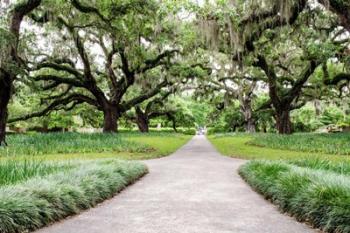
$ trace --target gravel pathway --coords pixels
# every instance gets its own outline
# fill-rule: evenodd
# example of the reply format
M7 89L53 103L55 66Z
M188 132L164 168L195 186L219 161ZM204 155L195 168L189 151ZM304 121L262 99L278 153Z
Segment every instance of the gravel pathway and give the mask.
M282 214L275 207L252 190L239 176L237 170L246 161L221 156L213 147L204 136L195 136L189 143L170 156L160 159L145 161L151 172L135 184L129 187L114 198L105 202L98 206L81 214L38 231L40 233L185 233L277 233L291 233L318 232L303 224L299 223L292 218Z

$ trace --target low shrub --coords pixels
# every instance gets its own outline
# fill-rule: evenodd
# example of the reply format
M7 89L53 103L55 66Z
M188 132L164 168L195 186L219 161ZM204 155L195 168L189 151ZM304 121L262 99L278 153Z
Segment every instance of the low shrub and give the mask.
M195 128L178 128L177 131L178 133L186 135L196 135L197 131Z
M244 165L240 169L240 175L253 187L267 198L279 206L282 211L287 212L301 221L306 221L312 224L314 227L319 228L326 232L334 232L341 233L350 232L350 181L349 176L326 170L325 166L320 169L315 169L304 167L300 167L283 162L251 161Z
M221 126L216 126L218 127L212 127L208 128L207 133L209 135L220 134L224 134L229 132L229 129L227 129Z
M135 181L147 172L147 167L141 163L135 162L125 162L114 160L102 160L98 162L83 163L72 169L62 172L49 175L45 177L36 177L18 185L0 187L0 232L5 233L15 233L33 231L54 222L62 219L68 216L76 214L95 205L104 200L110 198L116 193Z

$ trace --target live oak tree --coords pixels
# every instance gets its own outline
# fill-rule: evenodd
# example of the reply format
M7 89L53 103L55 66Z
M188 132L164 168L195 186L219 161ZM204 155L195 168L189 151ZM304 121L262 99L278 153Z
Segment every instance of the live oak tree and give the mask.
M151 99L144 104L135 106L133 112L128 114L126 118L136 123L140 132L145 133L149 132L149 125L151 120L162 117L166 117L175 124L177 123L174 116L176 112L167 105L167 100L172 93L172 91L168 91L161 93L153 99ZM176 125L174 128L176 132Z
M239 110L242 116L243 121L241 123L247 132L252 133L256 132L256 127L254 113L253 101L256 96L255 94L259 80L255 78L253 73L234 66L227 55L223 54L219 54L213 57L214 63L211 69L213 70L212 74L203 80L199 89L196 94L203 96L215 96L215 92L223 94L223 98L220 103L216 103L218 98L212 98L213 104L222 106L217 108L219 110L224 110L225 108L229 108L235 105L236 99L239 104Z
M262 109L273 112L277 132L290 134L293 130L290 114L293 110L302 107L308 102L328 101L340 90L340 99L349 93L350 69L349 33L350 29L350 3L346 0L329 1L287 0L282 1L268 0L232 0L206 1L203 7L194 6L191 1L155 1L130 0L120 1L104 0L98 1L76 0L39 1L27 0L17 2L1 13L0 32L0 114L0 145L5 144L5 131L8 114L8 104L14 92L14 82L22 78L34 86L32 90L42 98L40 111L20 117L14 117L10 122L46 115L56 110L70 111L80 105L86 104L103 114L104 132L117 132L118 119L133 109L141 131L148 131L149 119L167 109L167 99L159 100L163 94L168 92L179 82L188 77L186 67L177 65L185 62L191 68L196 68L199 73L191 76L202 78L198 82L207 96L215 96L215 102L238 111L235 104L239 103L240 116L247 131L254 132ZM215 73L208 72L207 65L214 71L218 61L214 59L204 62L203 56L214 58L214 54L223 54L227 59ZM270 98L260 105L255 105L255 98L262 93ZM22 20L26 21L24 30L20 30ZM174 113L177 119L181 118L180 113Z
M80 104L85 103L95 107L104 114L104 132L116 132L118 119L128 110L159 93L164 88L172 85L172 77L164 76L157 76L157 71L171 65L180 51L177 44L168 38L174 38L176 31L173 27L175 23L165 16L161 9L157 6L155 1L149 1L145 3L141 1L131 1L125 4L108 1L107 7L101 3L89 4L74 0L60 12L50 12L49 32L46 37L47 41L52 48L51 54L45 54L38 44L33 44L35 48L32 58L33 62L30 67L32 79L41 82L43 90L54 91L45 109L13 120L23 120L48 114L51 111L59 109L69 110ZM145 89L137 96L128 94L137 83L146 78L155 80L149 89Z
M255 43L263 34L265 30L276 28L295 22L303 8L299 5L306 5L306 1L294 1L290 3L289 1L266 1L264 5L262 1L223 1L214 7L207 3L203 10L199 12L199 19L201 28L204 32L204 39L209 45L220 52L229 56L231 60L223 66L230 66L232 70L241 75L232 75L235 77L223 77L218 80L212 79L207 81L212 84L209 89L213 87L217 90L226 92L225 98L239 99L241 112L244 116L246 128L247 132L255 132L255 125L252 112L251 102L252 97L257 81L255 80L251 81L250 74L244 74L245 66L251 66L244 63L245 57L255 51ZM231 84L226 83L231 80Z
M252 65L260 68L265 74L271 106L273 107L275 113L276 127L278 132L282 134L288 134L293 132L292 125L290 118L290 112L294 109L298 107L304 103L299 101L303 88L317 67L320 63L317 59L308 57L308 52L298 44L295 44L293 40L288 40L289 32L286 37L279 41L281 43L278 47L278 39L275 38L277 33L283 34L283 25L287 28L295 24L307 3L304 1L295 2L297 1L288 1L280 5L277 3L267 3L268 8L266 12L262 11L254 15L249 15L248 20L244 20L240 23L243 28L250 28L255 25L257 29L252 34L260 36L259 40L253 37L249 37L244 43L245 47L245 55L251 55L251 59L255 60ZM259 53L256 42L260 42L265 46L263 51ZM272 60L268 62L265 56L268 54L272 55ZM303 67L301 60L306 60L309 64ZM247 29L244 29L239 35L245 34ZM278 32L274 32L271 28L275 28ZM274 14L278 12L277 17Z
M260 68L264 73L267 78L271 103L275 111L276 122L276 126L279 133L292 133L293 130L290 118L290 112L294 109L299 108L309 101L308 89L312 88L310 80L318 67L330 60L336 58L338 53L347 47L347 41L338 41L336 36L331 35L338 32L337 25L333 23L326 12L316 8L314 11L306 11L306 14L300 15L296 24L279 29L279 36L275 36L273 32L266 32L260 41L265 49L261 51L256 47L256 59L253 65ZM284 34L282 30L289 29L294 30ZM270 57L270 60L266 59L266 55ZM312 22L308 21L312 17ZM307 28L303 25L308 24ZM266 39L270 42L265 43ZM326 79L324 83L328 84ZM283 35L288 36L283 38Z
M252 104L258 81L257 77L252 77L252 73L247 70L243 63L243 58L253 46L247 44L254 41L255 37L248 39L252 34L251 30L249 33L239 30L239 24L236 17L232 17L232 14L236 16L244 11L239 7L246 3L241 4L237 1L224 1L222 5L211 6L208 2L204 9L199 10L197 15L199 27L202 32L203 41L209 51L211 63L211 68L215 72L201 83L198 93L202 92L201 95L213 95L213 92L221 92L225 93L222 103L222 109L229 108L237 99L240 106L240 111L244 119L241 125L244 125L247 132L255 132L256 128ZM246 23L247 18L242 16L242 22ZM262 33L260 30L256 37ZM247 6L248 9L253 6Z
M185 91L190 84L203 79L209 75L211 71L207 69L200 63L193 63L197 59L191 56L183 57L181 63L174 63L166 72L167 75L173 77L173 81L171 86L166 89L162 91L154 98L150 99L143 103L139 104L134 107L134 114L127 117L137 123L140 132L149 132L149 124L151 119L159 118L161 117L165 118L172 123L172 126L175 132L176 130L176 117L181 109L176 107L173 100L170 102L169 97L176 95L181 96L182 92ZM148 82L143 82L138 85L143 86L143 90L145 86L149 86L152 80L148 80Z
M41 0L27 0L25 1L21 1L10 7L8 15L3 17L8 17L8 20L0 23L5 25L0 25L0 47L1 51L0 60L0 146L6 145L6 126L8 115L8 105L13 92L13 83L23 68L24 65L20 53L20 31L22 22L25 17L32 13L32 11L39 7L41 3Z
M224 8L217 13L211 13L203 19L212 22L206 24L210 40L214 39L225 53L231 50L232 59L237 61L240 67L246 67L252 65L261 69L263 73L261 81L265 81L268 87L271 106L275 111L276 126L279 133L292 133L292 128L290 117L290 111L305 104L308 95L304 95L305 89L316 68L330 59L337 57L337 53L347 47L346 43L342 44L334 41L329 38L331 33L338 35L337 24L329 26L329 22L322 21L326 12L318 6L314 10L308 1L263 1L231 1L232 11L226 9L228 2L224 0ZM296 44L297 39L303 38L308 26L314 31L305 34L320 33L312 38L308 37ZM340 80L346 79L343 74L331 81L325 81L325 83L336 83ZM315 18L330 27L325 28L312 22ZM210 36L210 32L221 32L221 38ZM324 46L325 51L315 51L317 46ZM319 41L321 31L327 35L323 40ZM292 40L288 39L293 32L297 34ZM291 32L282 32L290 27ZM300 30L300 25L305 25L305 28ZM277 51L282 48L286 51L284 52ZM271 60L265 59L268 54ZM335 48L342 45L343 49ZM285 38L279 37L285 33ZM293 50L288 51L288 47Z

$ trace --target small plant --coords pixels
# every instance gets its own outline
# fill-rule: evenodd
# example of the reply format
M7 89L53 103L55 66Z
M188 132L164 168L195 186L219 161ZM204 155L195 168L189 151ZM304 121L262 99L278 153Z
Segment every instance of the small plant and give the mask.
M67 170L73 167L65 162L65 164L55 163L45 163L40 161L30 160L6 160L0 162L0 187L4 185L9 185L17 183L28 179L33 177L44 176L57 172Z

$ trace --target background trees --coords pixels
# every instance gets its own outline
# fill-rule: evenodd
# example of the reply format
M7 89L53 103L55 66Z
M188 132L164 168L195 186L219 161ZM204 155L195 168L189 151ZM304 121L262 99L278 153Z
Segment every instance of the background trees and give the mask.
M243 128L248 132L265 131L273 127L278 133L289 134L295 130L316 128L301 126L301 118L295 116L303 106L315 103L316 118L323 114L316 107L330 105L333 99L347 99L350 78L349 39L349 5L341 0L338 4L321 0L315 2L300 0L276 1L264 0L252 1L228 0L212 2L206 1L199 5L191 1L146 1L132 0L116 2L110 0L94 2L73 0L69 1L27 1L9 5L2 21L1 40L16 38L16 43L2 49L10 55L1 58L1 89L1 109L6 109L14 86L7 89L4 80L17 80L16 86L35 91L31 101L13 102L10 123L68 111L80 116L84 123L89 122L95 127L102 126L105 132L117 132L119 118L128 119L136 123L141 131L148 131L151 119L157 118L172 122L174 129L178 122L184 122L196 118L196 125L207 125L212 115L224 120L225 128L232 130ZM2 134L4 139L7 111L1 110ZM189 100L187 96L193 96L200 104L184 104ZM22 20L27 21L19 37L19 27ZM345 107L341 106L341 111L346 112ZM188 111L189 105L193 110Z
M130 109L155 96L165 88L169 88L180 80L192 78L196 75L195 66L183 67L179 72L178 66L186 60L186 44L178 42L176 38L182 36L178 29L177 21L171 14L165 15L167 9L157 6L155 1L149 1L145 4L138 1L117 4L111 2L106 6L87 4L77 1L72 1L70 8L69 5L60 12L50 13L50 22L45 25L49 33L39 34L37 40L33 44L30 69L31 79L38 82L42 90L49 92L47 107L39 111L13 120L21 120L45 115L54 110L64 109L69 110L83 103L87 103L103 113L104 117L104 132L116 132L118 119ZM39 46L44 38L52 51L47 51ZM70 15L69 19L65 19L62 15ZM193 73L187 69L194 69ZM195 62L195 57L191 62ZM174 75L174 70L178 72ZM139 19L136 23L135 18Z
M323 85L338 84L342 83L341 87L348 87L347 76L343 71L329 79L325 68L323 80L316 81L312 79L316 70L323 66L327 68L329 63L342 64L344 53L349 47L348 34L339 26L343 24L321 5L305 1L235 1L231 2L224 2L223 5L205 6L200 18L205 31L204 36L209 45L214 42L216 51L226 54L232 59L220 67L229 66L231 70L243 76L237 80L252 80L252 75L255 81L263 85L271 98L264 104L262 110L269 106L273 109L277 132L283 134L292 133L293 129L290 117L290 112L301 107L315 98L313 91ZM247 82L242 85L233 84L229 85L216 82L218 91L231 89L231 93L234 93L233 86L238 86L242 89ZM233 9L226 10L230 3ZM213 77L209 78L213 83ZM246 117L252 114L246 113ZM240 108L243 110L251 108ZM215 59L214 63L218 63Z

